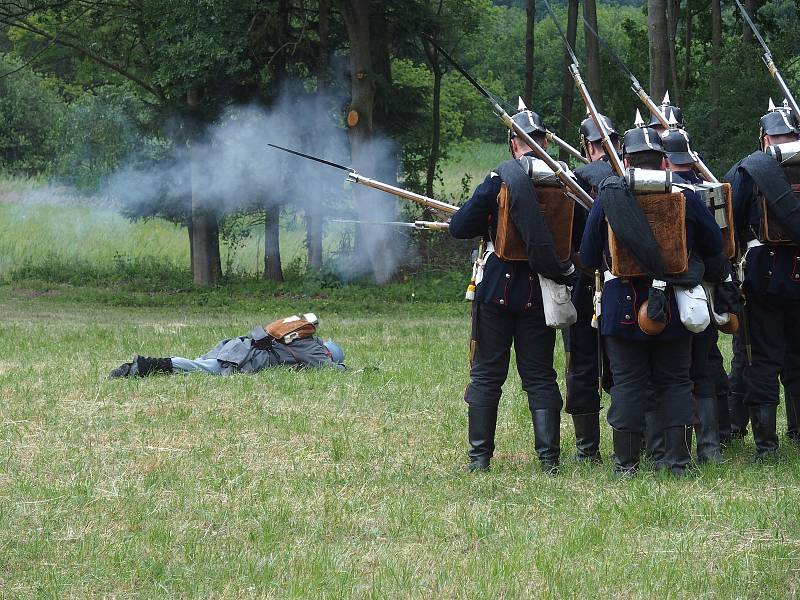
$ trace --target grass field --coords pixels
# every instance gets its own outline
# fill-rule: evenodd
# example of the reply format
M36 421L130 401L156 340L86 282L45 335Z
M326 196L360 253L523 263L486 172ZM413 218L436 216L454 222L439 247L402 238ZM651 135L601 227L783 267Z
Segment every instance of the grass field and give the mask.
M491 474L465 474L465 407L461 398L467 379L467 306L463 303L415 304L375 302L365 307L359 299L262 298L230 292L229 309L203 307L198 294L188 293L179 298L148 294L149 306L120 306L109 292L19 283L0 287L3 322L0 337L0 592L2 598L171 598L175 597L256 598L793 598L800 594L800 453L782 440L780 461L770 465L750 466L751 439L729 449L727 465L699 467L689 479L677 481L646 470L633 481L614 481L609 466L582 467L571 461L571 423L562 422L562 473L556 477L541 475L536 468L529 413L516 373L507 382L498 431L498 450ZM254 323L309 308L321 314L323 334L342 342L351 368L344 373L282 370L223 378L193 376L107 381L107 372L134 354L196 356L221 338L249 331ZM604 429L603 453L609 455L610 438Z

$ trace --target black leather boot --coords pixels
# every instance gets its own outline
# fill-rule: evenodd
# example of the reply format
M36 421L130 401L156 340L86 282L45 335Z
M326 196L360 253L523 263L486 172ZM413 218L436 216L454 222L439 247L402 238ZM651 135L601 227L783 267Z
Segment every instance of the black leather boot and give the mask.
M665 428L664 433L665 448L664 467L670 471L674 476L682 476L687 474L690 460L690 451L687 445L687 427L683 426Z
M173 373L173 367L171 358L158 358L144 357L137 355L134 359L134 367L131 368L131 375L136 375L143 377L156 373Z
M777 406L773 405L758 405L749 407L749 413L756 449L756 460L767 459L775 455L778 449L778 442L776 424L776 418Z
M532 412L532 418L535 442L535 449L539 458L541 468L544 473L557 474L560 454L560 411L556 409L537 409Z
M640 459L642 439L642 433L638 432L629 432L617 430L612 428L614 475L622 477L626 477L635 475L638 469Z
M719 437L721 447L723 447L729 443L731 439L731 424L728 400L728 391L716 394Z
M600 432L599 413L582 414L572 415L575 430L577 451L576 458L577 462L583 462L602 463L602 459L599 451L600 439Z
M699 463L711 462L716 463L722 462L718 425L718 412L715 398L710 397L706 398L696 398L699 423L696 427L697 447L697 459Z
M728 399L731 428L731 439L741 439L747 436L747 426L749 418L748 410L744 403L744 393L736 392L731 392Z
M658 468L662 467L665 449L664 444L664 431L662 423L660 411L654 410L645 412L645 430L644 434L645 448L645 456L650 461Z
M787 436L789 440L797 444L800 444L800 398L794 397L784 389L787 420Z
M130 372L133 365L132 361L122 364L116 368L111 371L108 377L110 379L126 377L132 376Z
M468 411L468 432L470 448L468 454L470 461L466 468L470 471L488 471L490 467L490 462L495 446L495 437L498 407L477 407L469 406Z

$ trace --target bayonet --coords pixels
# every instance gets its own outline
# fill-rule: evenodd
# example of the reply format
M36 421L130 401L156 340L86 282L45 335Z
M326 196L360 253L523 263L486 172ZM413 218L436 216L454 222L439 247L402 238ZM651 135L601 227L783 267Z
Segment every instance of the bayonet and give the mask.
M745 20L764 51L762 58L770 73L775 80L793 110L796 117L800 120L800 109L792 93L779 72L768 47L748 13L739 0L735 0Z
M605 123L602 119L580 74L577 58L557 20L547 0L544 0L545 5L560 35L571 58L572 62L568 68L577 88L585 103L590 116L601 135L601 142L610 163L616 174L620 176L624 175L624 166L616 150L611 141L608 129Z
M442 48L431 38L427 38L432 45L490 102L495 113L504 125L514 132L521 140L531 148L538 158L545 162L565 187L569 189L571 196L586 209L590 211L593 201L591 197L567 172L560 163L554 159L527 133L520 128L503 108L495 97L484 88Z
M319 162L334 167L338 169L347 171L347 181L363 185L397 196L428 208L437 210L447 214L451 214L457 211L459 207L441 201L372 179L366 177L356 172L352 167L348 167L311 155L270 143L268 146L314 161Z

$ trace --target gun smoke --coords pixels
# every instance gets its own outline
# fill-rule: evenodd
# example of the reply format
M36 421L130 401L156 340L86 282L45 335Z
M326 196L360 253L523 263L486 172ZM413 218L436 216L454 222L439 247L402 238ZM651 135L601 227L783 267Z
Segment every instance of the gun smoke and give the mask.
M309 214L315 210L325 218L354 216L365 221L394 220L397 212L397 200L391 196L345 183L345 172L278 151L266 145L270 142L350 165L349 145L346 131L338 126L340 101L327 95L295 97L285 93L270 110L255 105L231 107L211 126L183 146L174 145L167 159L144 166L132 164L120 169L107 179L101 193L127 208L145 205L163 207L187 205L187 189L221 215L255 209L275 213L284 207ZM387 237L385 228L360 226L357 233L357 257L340 257L332 266L344 279L351 279L371 270L378 281L386 281L404 258L405 246L401 232ZM396 179L396 160L392 143L375 136L368 149L369 163L358 168L373 178Z
M356 226L328 225L330 219L341 218L365 221L391 221L397 219L398 201L393 196L346 182L346 172L267 147L268 142L292 148L340 163L351 165L349 137L342 125L342 99L328 95L300 96L284 93L270 109L255 105L232 106L199 134L182 143L172 142L160 160L143 161L139 155L130 159L104 179L89 205L104 208L110 204L127 216L160 215L179 221L187 218L193 195L221 217L248 212L256 218L269 214L274 218L280 211L320 215L323 220L323 235L355 233L355 254L337 251L325 258L326 264L347 281L369 273L379 282L388 280L407 255L407 234L403 231L390 231L385 227L365 225ZM391 183L396 179L397 160L392 142L376 135L367 147L368 164L355 165L361 174ZM21 218L25 218L27 207L37 204L84 204L80 195L51 184L6 195ZM86 211L72 227L76 234L96 224ZM186 123L172 122L169 127L180 134ZM56 224L53 233L64 236L64 224ZM262 238L263 231L251 230L251 236ZM102 221L101 211L97 211L97 221Z

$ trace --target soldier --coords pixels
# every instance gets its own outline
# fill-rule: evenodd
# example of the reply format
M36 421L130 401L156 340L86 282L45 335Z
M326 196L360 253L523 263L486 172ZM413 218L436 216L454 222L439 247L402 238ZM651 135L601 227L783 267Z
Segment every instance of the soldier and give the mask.
M608 420L612 428L615 473L621 475L633 474L638 469L648 390L651 386L664 421L665 451L662 466L675 475L684 475L690 460L685 438L686 428L692 421L692 386L689 374L691 355L691 336L677 317L679 313L671 280L687 286L700 282L668 277L663 272L663 259L653 259L646 249L655 246L654 235L637 200L629 191L624 179L613 176L604 181L588 219L581 245L580 260L588 268L606 268L602 300L601 331L611 366L613 382ZM702 257L718 255L723 248L720 230L707 208L696 194L684 191L686 211L685 225L688 250ZM625 167L664 170L664 151L660 136L637 119L637 127L626 132L622 142ZM625 246L630 249L640 267L656 276L624 278L613 275L606 219Z
M721 395L724 400L724 410L727 414L727 375L722 364L722 358L717 347L718 333L716 326L711 325L703 331L692 335L692 360L690 374L693 384L694 406L694 425L697 441L697 460L701 463L710 461L718 463L722 461L720 436L718 399ZM677 123L661 136L666 156L666 165L677 177L690 184L699 185L703 182L694 169L696 158L692 150L688 134L685 130L677 128ZM714 259L724 262L723 271L717 278L726 279L731 273L730 264L726 257L718 257ZM717 382L723 382L721 392L717 393ZM687 438L691 449L691 432Z
M576 323L563 332L566 360L566 396L565 411L572 416L576 436L577 460L581 462L601 462L599 413L601 408L601 401L598 383L599 372L598 359L598 332L592 326L594 287L594 277L581 270L571 296L578 315ZM592 162L575 170L576 181L590 194L596 194L601 181L613 173L601 141L602 135L591 117L587 117L580 126L581 151ZM576 209L573 242L577 251L588 214L584 208ZM601 115L613 145L619 150L619 135L608 117Z
M175 356L158 358L135 356L131 362L124 363L110 372L109 378L134 377L143 377L155 374L189 373L196 372L218 375L230 375L238 372L254 373L269 367L280 366L321 368L326 367L344 369L344 352L332 339L324 342L313 334L316 330L316 317L309 313L300 318L295 316L279 320L265 327L259 325L250 334L220 341L216 346L196 359ZM306 317L313 317L314 323L307 322ZM278 323L279 329L271 328Z
M744 268L743 289L746 297L745 312L748 331L742 332L752 346L752 361L744 364L745 396L755 443L757 459L769 458L778 451L776 412L779 399L779 377L786 366L793 367L800 355L800 226L797 196L791 186L800 183L799 165L778 162L771 153L781 144L799 141L800 131L796 115L786 106L776 108L770 99L769 111L760 120L760 151L751 154L732 169L735 222ZM788 372L787 397L794 399L797 374Z
M488 471L494 450L497 415L502 386L507 376L512 343L515 349L517 365L532 417L536 451L543 471L555 472L558 466L560 451L560 413L562 401L553 364L555 330L546 325L538 274L562 284L575 277L572 262L559 262L550 240L536 239L542 230L541 214L536 207L536 196L528 174L534 159L530 148L511 131L509 138L509 147L514 160L506 161L490 173L469 199L451 218L449 230L451 235L462 240L482 235L487 245L486 254L479 259L483 265L473 304L473 338L476 342L471 357L470 382L464 395L468 407L469 471ZM521 237L528 257L527 261L503 261L494 251L498 222L498 196L503 182L507 183L511 198L511 218ZM512 118L542 146L546 148L545 128L539 115L529 110L522 110Z

